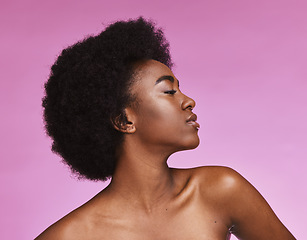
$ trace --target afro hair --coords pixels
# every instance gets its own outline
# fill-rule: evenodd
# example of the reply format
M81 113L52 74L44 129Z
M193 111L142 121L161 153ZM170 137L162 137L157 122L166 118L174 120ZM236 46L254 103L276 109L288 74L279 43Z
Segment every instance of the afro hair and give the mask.
M79 177L94 180L106 180L112 176L116 167L116 150L122 142L124 134L114 128L111 119L115 116L122 116L124 108L132 102L133 98L129 92L129 87L133 80L133 64L139 61L150 59L156 60L171 68L172 64L168 44L161 29L155 27L153 23L141 17L135 20L119 21L111 24L97 36L91 36L63 50L52 67L49 79L45 84L45 95L43 99L44 117L46 132L52 139L52 151L59 154L62 158Z

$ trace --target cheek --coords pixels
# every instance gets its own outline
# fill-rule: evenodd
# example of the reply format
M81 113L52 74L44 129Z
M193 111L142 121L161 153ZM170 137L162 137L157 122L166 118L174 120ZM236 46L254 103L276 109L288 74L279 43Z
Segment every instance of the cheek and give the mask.
M142 107L139 113L138 122L137 126L142 133L143 134L149 134L156 137L161 136L161 138L165 138L169 135L174 136L174 135L179 136L183 136L191 130L186 128L184 112L181 110L179 106L175 106L175 104L164 101L160 101L146 106L146 108Z
M140 109L138 120L137 128L137 132L139 136L143 143L144 143L168 147L173 151L192 149L198 146L199 142L198 134L195 129L190 126L186 124L185 114L177 107L172 106L168 104L161 105L156 103L146 107L147 108Z
M175 101L169 101L169 99L150 99L150 101L141 101L137 111L137 120L136 125L137 133L144 143L146 142L148 143L168 146L172 146L177 149L178 147L181 150L194 148L199 144L198 134L194 128L186 124L186 119L188 114L183 111L179 103Z
M169 126L173 124L175 124L180 121L180 117L183 118L180 115L180 111L177 106L172 106L176 104L170 104L169 102L163 101L152 101L151 104L146 105L146 107L142 107L140 110L139 115L140 122L142 125L144 124L148 126L149 122L152 125L157 125L161 126L165 125Z

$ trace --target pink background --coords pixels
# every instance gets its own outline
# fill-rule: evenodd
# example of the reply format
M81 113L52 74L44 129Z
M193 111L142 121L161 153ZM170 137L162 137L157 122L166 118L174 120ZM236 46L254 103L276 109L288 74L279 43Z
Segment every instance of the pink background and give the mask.
M307 2L303 0L234 0L172 1L168 0L150 1L135 0L91 1L40 1L36 0L16 1L2 0L0 10L1 40L0 53L0 105L1 109L0 140L1 220L0 225L1 239L32 239L51 224L90 198L107 184L99 182L79 181L71 176L70 172L50 150L51 141L45 136L42 121L41 99L43 95L43 84L47 79L50 68L60 50L90 34L97 34L110 22L120 19L134 18L140 15L156 20L165 30L166 36L170 42L172 55L176 66L174 71L180 81L182 90L197 101L195 112L199 115L201 144L196 150L178 153L171 157L169 164L176 167L190 167L204 165L226 165L235 169L248 179L263 195L283 222L299 240L306 237L307 195L307 66Z

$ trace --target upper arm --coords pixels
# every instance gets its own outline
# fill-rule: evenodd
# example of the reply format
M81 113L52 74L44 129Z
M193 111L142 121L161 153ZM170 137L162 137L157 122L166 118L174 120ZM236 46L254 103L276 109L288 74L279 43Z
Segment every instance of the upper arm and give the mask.
M264 198L261 195L250 183L234 170L227 168L223 174L222 181L226 187L224 188L226 196L225 198L229 215L233 224L232 233L240 239L256 240L265 239L288 240L295 239L285 226L280 221Z

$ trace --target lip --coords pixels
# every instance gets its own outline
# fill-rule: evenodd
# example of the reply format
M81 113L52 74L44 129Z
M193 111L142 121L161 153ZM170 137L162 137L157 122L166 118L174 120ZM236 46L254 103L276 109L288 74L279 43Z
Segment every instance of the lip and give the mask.
M200 127L199 123L196 122L197 118L197 115L195 114L191 114L187 120L187 122L186 120L187 124L191 125L198 129L200 128Z

